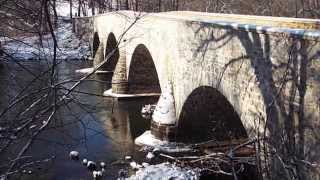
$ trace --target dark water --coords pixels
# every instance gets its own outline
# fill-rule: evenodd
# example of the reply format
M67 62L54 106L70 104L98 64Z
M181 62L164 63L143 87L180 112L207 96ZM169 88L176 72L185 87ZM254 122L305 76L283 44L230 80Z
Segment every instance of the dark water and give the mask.
M141 107L145 104L154 103L158 100L152 98L127 101L118 101L108 98L97 96L110 87L111 75L96 75L80 85L72 95L74 101L61 106L57 112L54 121L51 122L48 128L39 135L25 155L31 157L26 157L17 167L26 163L55 157L47 162L42 162L19 169L19 173L14 174L10 179L55 179L59 180L82 179L92 179L91 173L79 162L69 160L69 151L75 150L80 152L81 159L84 158L98 162L103 161L107 163L106 174L106 179L116 179L119 169L127 167L120 162L127 155L131 155L134 159L141 160L144 155L138 151L139 148L134 145L134 139L150 127L150 121L141 117L140 113ZM36 75L48 69L48 64L36 61L30 62L21 62L23 66L13 63L7 63L1 68L0 73L1 111L10 103L15 95L16 95L34 79ZM82 75L76 74L75 70L81 68L90 67L90 62L80 61L66 61L59 64L57 72L58 82L73 79L79 79ZM3 172L9 159L14 159L16 154L26 142L25 137L30 136L29 132L23 132L9 149L0 154L1 164L0 170ZM17 113L22 110L39 96L38 92L33 97L27 98L25 102L19 104L4 116L0 123L11 122L16 119ZM36 89L46 87L49 81L45 74L41 78L31 85L26 92L31 92ZM31 176L26 173L21 173L23 170L32 171ZM63 85L70 88L74 82ZM40 127L39 123L34 123Z
M107 166L104 179L117 179L119 169L128 169L128 163L124 163L124 156L131 155L135 161L142 162L146 154L139 151L139 147L134 145L134 139L150 127L150 120L146 120L141 116L140 111L143 105L156 103L157 99L149 98L121 101L114 100L111 98L101 97L102 92L110 88L111 75L104 74L91 77L82 83L68 98L73 100L60 104L55 116L46 129L37 136L28 150L11 171L17 171L11 175L9 179L31 180L35 179L58 180L67 180L92 179L92 174L80 163L83 158L97 162L106 162ZM50 85L50 78L49 63L41 61L22 61L18 64L12 62L4 64L0 69L0 112L3 112L14 99L28 95L3 115L0 114L0 127L16 127L23 122L39 114L39 110L44 110L53 99L48 98L40 103L37 107L25 114L20 114L31 104L44 94L53 92L47 90L38 92L40 88L44 89ZM34 132L42 125L42 121L48 119L48 114L35 120L19 133L12 133L8 131L10 136L16 137L5 151L0 150L0 174L5 173L8 166L31 137ZM55 83L62 84L56 92L58 99L83 75L75 73L76 69L91 67L91 62L83 61L61 61L57 67ZM255 167L249 166L238 178L242 180L258 179ZM211 175L205 175L200 179L213 179L226 180L233 179L233 176ZM80 161L73 161L69 159L69 153L72 149L80 152ZM6 144L6 139L0 137L0 148ZM0 130L0 135L6 132Z

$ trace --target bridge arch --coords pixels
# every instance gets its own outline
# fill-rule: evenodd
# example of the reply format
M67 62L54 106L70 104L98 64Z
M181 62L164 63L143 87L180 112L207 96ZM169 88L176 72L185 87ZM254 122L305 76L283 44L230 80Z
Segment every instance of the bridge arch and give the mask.
M217 89L210 86L200 86L193 90L189 95L183 105L179 117L178 121L178 125L177 140L184 142L198 142L205 141L213 139L219 141L223 141L233 139L247 138L248 135L239 115L237 113L226 97L220 92Z
M93 59L95 57L99 47L100 43L100 39L97 31L96 33L95 31L93 39L92 48L93 52L92 50L93 55L92 53L93 57L92 55Z
M105 64L101 67L102 70L113 71L114 71L119 58L119 50L117 44L118 46L118 42L114 34L115 33L110 32L107 39L104 58L105 59L109 57L109 58Z
M158 74L157 71L156 66L155 66L153 57L152 57L150 52L147 47L143 44L138 44L135 48L132 55L129 67L128 79L129 91L131 93L160 93L161 91Z

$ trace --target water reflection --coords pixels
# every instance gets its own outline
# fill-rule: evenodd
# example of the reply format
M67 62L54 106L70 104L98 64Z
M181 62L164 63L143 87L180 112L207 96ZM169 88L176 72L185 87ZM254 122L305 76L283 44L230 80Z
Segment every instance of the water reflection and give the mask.
M51 161L47 162L35 167L35 166L26 167L23 169L32 170L32 175L18 173L12 179L90 179L91 175L80 162L70 161L68 155L71 150L76 150L80 152L81 158L85 158L96 161L104 161L108 164L107 169L107 179L116 179L117 172L122 167L114 163L126 155L133 155L138 159L142 157L134 143L134 139L150 127L150 122L141 117L140 110L143 105L149 103L154 103L157 99L148 98L131 101L118 101L108 98L101 97L96 95L101 95L103 91L110 87L111 75L100 76L94 77L80 85L72 95L72 101L60 107L54 119L46 130L41 133L36 139L26 155L31 156L22 163L45 159L49 157L56 157ZM0 89L2 96L0 100L2 110L7 106L9 101L34 79L34 76L26 70L15 64L10 63L0 71ZM76 69L90 66L90 63L83 61L66 61L59 64L57 73L59 82L68 81L72 79L79 79L80 75L74 73ZM24 133L22 137L15 141L13 145L6 151L0 154L0 162L4 162L14 158L26 141L31 135L29 130ZM23 62L34 74L38 74L47 70L49 66L45 63L37 62ZM30 91L42 88L48 85L49 77L43 76L38 81L34 82ZM34 101L35 97L30 97L26 102L13 110L12 114L26 107L30 102ZM74 82L65 83L63 87L70 88ZM4 172L5 168L1 167L0 173ZM36 127L42 124L38 122ZM5 163L1 163L1 165L5 167ZM7 119L13 119L8 116Z
M32 171L32 174L24 173L17 173L10 179L34 180L32 179L61 180L67 180L92 179L91 173L79 162L69 160L69 152L73 150L79 151L81 155L81 159L84 158L98 162L103 161L107 163L106 174L105 179L116 179L119 169L124 168L124 166L117 162L122 159L126 155L132 155L136 161L142 160L143 156L134 144L134 139L146 130L150 128L150 121L141 117L140 110L144 104L152 104L156 102L157 98L138 99L134 100L118 101L100 96L104 90L110 88L111 74L95 76L82 83L71 95L71 100L62 105L57 112L53 120L46 129L35 140L31 147L26 154L22 164L55 157L51 160L23 167L20 172L23 170ZM31 92L48 86L50 78L47 74L42 75L30 85L36 76L44 72L48 71L49 66L46 62L32 61L22 62L28 70L14 63L9 63L0 70L0 111L3 111L13 99L17 95L27 86L26 92ZM32 132L42 124L42 120L40 117L39 121L29 125L27 129L21 133L6 151L1 152L0 157L0 174L4 173L10 160L14 159L26 142L32 136ZM69 81L78 79L82 76L74 73L76 69L92 66L90 63L83 61L64 61L59 64L57 72L58 82L67 81L62 86L67 89L71 87L75 81ZM4 116L0 120L0 127L3 122L8 122L13 124L18 123L17 114L28 106L41 94L35 93L16 106ZM247 177L257 177L246 172L247 176L242 179L250 179ZM227 179L230 177L214 176L218 179ZM4 140L0 138L0 147L4 145ZM66 90L61 88L58 93L62 93ZM44 101L43 106L47 106L48 102ZM207 179L214 179L211 175ZM34 124L37 127L31 128ZM32 117L32 113L28 116Z
M146 130L150 128L150 120L143 119L141 115L140 111L143 105L147 103L153 103L158 99L152 98L146 98L144 99L140 99L132 101L114 101L113 104L114 107L112 115L105 115L101 114L101 117L105 117L104 121L104 127L109 138L112 139L113 143L116 144L115 148L118 148L118 151L127 154L131 154L130 150L134 145L134 139L140 135Z

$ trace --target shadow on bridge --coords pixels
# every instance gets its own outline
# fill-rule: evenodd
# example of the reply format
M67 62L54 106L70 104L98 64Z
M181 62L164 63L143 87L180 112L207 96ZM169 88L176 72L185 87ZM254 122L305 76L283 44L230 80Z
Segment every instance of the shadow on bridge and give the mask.
M111 56L108 60L102 67L101 69L103 70L110 71L114 71L116 67L116 65L119 59L119 52L118 43L116 38L114 34L113 33L109 33L107 41L106 46L104 59L106 59L108 55L112 55Z
M109 34L106 42L105 53L103 53L104 45L101 41L97 32L95 33L94 34L93 43L92 48L93 46L93 52L94 64L95 66L102 62L103 61L108 57L110 58L98 69L101 71L114 71L117 63L119 59L119 51L118 44L117 40L115 36L112 32Z
M316 172L317 168L312 167L302 161L311 162L319 161L320 139L318 127L317 123L311 121L317 117L316 113L320 113L320 109L313 109L305 106L311 102L320 107L320 100L312 100L307 96L307 89L313 94L320 91L313 88L307 84L312 84L319 85L320 81L318 77L319 69L315 65L320 57L319 44L318 40L308 40L303 38L303 36L266 33L262 33L254 30L246 31L247 30L220 29L220 34L213 32L219 27L214 27L212 31L207 31L208 24L204 24L193 30L196 36L201 31L206 31L209 35L207 39L203 39L194 53L195 58L199 53L203 57L200 61L204 61L207 53L208 47L215 43L220 44L216 49L226 46L228 42L235 38L239 41L239 49L244 48L244 52L241 56L231 58L226 62L216 85L218 90L227 69L238 63L238 71L243 68L242 64L249 64L253 70L256 88L261 92L261 98L265 106L265 116L258 112L253 112L256 122L264 128L262 133L259 129L254 129L256 137L264 139L263 143L257 147L263 160L267 160L262 163L265 169L259 171L264 172L272 179L290 179L294 178L303 179L307 177L311 177L312 172ZM188 116L195 118L195 114L201 114L201 110L195 110L191 108L194 102L196 107L198 102L189 101L191 105L184 107L190 112ZM204 103L209 107L216 103L220 103L220 101L208 100L200 103ZM203 111L211 111L215 114L216 108L209 109L204 104L200 107L205 107ZM208 126L211 126L210 113L207 113L206 121ZM236 131L232 122L229 127ZM189 122L194 119L185 117ZM187 24L192 28L193 24ZM218 133L222 133L218 130L214 129ZM249 91L247 88L242 91ZM184 119L184 113L181 118Z
M149 51L145 45L141 44L135 48L135 49L133 53L129 69L128 83L129 87L129 93L135 94L144 93L160 93L161 91L158 75L154 62L154 61Z
M96 55L100 44L100 40L99 36L97 32L95 32L93 37L92 52L92 56L94 59Z
M184 104L179 118L178 129L178 133L177 137L179 142L201 142L210 140L223 141L230 141L234 139L239 139L248 137L240 119L238 115L235 111L232 106L228 101L217 89L207 86L201 86L194 90L188 97Z

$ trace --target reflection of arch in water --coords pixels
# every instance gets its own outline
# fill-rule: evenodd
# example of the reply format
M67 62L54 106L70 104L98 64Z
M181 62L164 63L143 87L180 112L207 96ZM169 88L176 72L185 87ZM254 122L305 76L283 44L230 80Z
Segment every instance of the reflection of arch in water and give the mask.
M137 99L132 106L130 106L129 116L130 124L130 129L131 135L133 139L134 140L146 131L150 129L151 123L151 119L147 119L142 117L141 110L144 105L149 104L154 104L157 102L158 98L159 97L150 97L142 99Z
M119 50L117 46L118 44L115 35L111 32L108 36L108 38L106 44L105 54L104 58L105 60L108 56L109 58L105 64L101 67L101 70L112 71L114 71L119 58Z
M128 153L130 150L130 148L134 147L134 141L136 137L140 135L145 131L150 128L150 120L145 120L147 119L142 118L140 111L141 111L141 107L145 104L150 104L155 102L157 98L150 98L146 99L142 99L132 102L128 101L124 102L120 101L115 101L113 114L107 114L101 115L106 118L104 121L104 125L106 130L106 134L112 139L117 146L115 146L123 152L127 151Z
M177 141L183 141L196 142L209 140L214 139L219 141L242 138L247 138L247 134L245 129L238 115L231 104L229 102L224 95L221 94L217 89L207 86L202 86L197 88L189 95L182 108L179 119Z
M145 45L141 44L135 48L135 49L133 53L129 69L129 75L128 79L129 87L129 92L132 93L160 93L161 91L157 72L153 59L149 51Z
M130 123L129 118L128 111L122 107L118 103L118 101L115 101L114 108L114 110L112 114L107 114L103 116L107 118L104 121L104 126L106 130L106 134L112 139L115 149L116 148L121 152L127 153L131 153L132 148L134 145L131 135L130 130Z
M97 32L94 33L92 48L94 49L92 49L93 51L92 50L93 55L92 53L93 57L92 55L93 59L95 57L98 50L100 44L100 40L99 36Z

